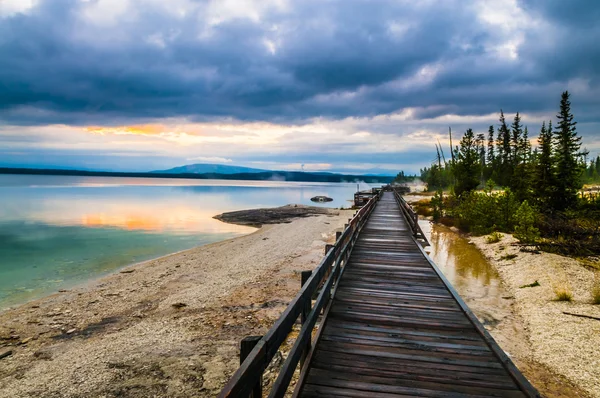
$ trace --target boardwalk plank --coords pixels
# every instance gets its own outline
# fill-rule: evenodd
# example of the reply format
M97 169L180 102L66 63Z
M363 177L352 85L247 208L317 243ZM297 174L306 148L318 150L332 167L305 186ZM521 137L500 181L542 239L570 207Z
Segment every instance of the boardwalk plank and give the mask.
M412 232L391 193L385 192L362 231L348 261L309 361L306 366L296 393L299 397L369 397L380 398L403 397L522 397L526 395L495 349L471 320L469 312L454 295L423 254L412 237Z

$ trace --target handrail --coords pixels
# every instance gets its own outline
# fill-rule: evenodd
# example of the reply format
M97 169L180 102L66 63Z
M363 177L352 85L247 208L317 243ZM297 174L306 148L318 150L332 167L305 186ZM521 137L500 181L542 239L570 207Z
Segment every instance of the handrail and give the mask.
M393 189L394 195L398 203L401 210L404 214L407 221L412 231L415 238L423 241L424 246L430 245L418 222L418 215L406 201L403 196L399 194L397 190Z
M482 337L485 343L500 361L509 375L527 396L533 398L539 398L540 394L517 368L508 356L497 343L476 316L466 304L447 278L425 251L415 235L413 235L413 239L417 245L421 253L441 280L460 308L477 331ZM416 214L403 198L394 191L397 202L402 211ZM405 216L405 219L410 222L410 216Z
M303 321L301 330L269 394L269 398L275 398L284 397L294 372L303 355L311 346L311 335L321 310L326 307L331 297L331 292L339 281L340 272L348 259L360 232L364 226L381 195L381 191L363 207L353 217L335 243L329 250L295 297L269 331L258 342L219 394L219 398L232 397L247 397L260 398L253 392L260 382L264 371L275 355L291 331L300 314L310 308L308 315ZM312 297L322 284L321 290L314 305L312 305Z

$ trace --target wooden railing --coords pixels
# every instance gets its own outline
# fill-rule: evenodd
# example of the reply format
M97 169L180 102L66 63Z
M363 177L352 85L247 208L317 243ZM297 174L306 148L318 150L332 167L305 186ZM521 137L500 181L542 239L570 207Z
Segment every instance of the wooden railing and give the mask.
M412 231L414 237L418 240L422 241L421 243L426 246L430 244L429 243L418 222L418 215L406 201L397 189L393 189L395 198L398 203L400 208L404 215Z
M265 336L250 337L243 340L240 354L243 361L238 369L222 390L219 397L248 397L257 398L262 397L262 374L290 333L300 315L302 326L293 346L280 370L268 396L269 398L284 397L293 375L299 363L303 365L304 359L311 347L312 332L320 314L329 304L343 270L361 230L364 226L381 195L381 191L355 214L334 245L327 247L325 256L320 263L303 283L300 291ZM321 289L313 306L312 298Z

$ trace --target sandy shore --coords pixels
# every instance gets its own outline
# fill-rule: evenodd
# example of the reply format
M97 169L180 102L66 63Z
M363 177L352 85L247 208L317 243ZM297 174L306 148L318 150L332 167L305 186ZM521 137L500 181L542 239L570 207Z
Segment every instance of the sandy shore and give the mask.
M52 295L0 314L0 356L12 352L0 360L0 397L145 397L158 396L181 397L215 396L238 365L238 343L243 336L264 334L298 291L300 283L300 271L314 268L322 257L325 244L334 242L335 234L352 215L352 211L329 211L328 214L299 219L287 224L267 225L250 235L189 250L133 266L83 287Z
M474 237L470 240L476 245L497 269L514 303L513 307L520 316L529 341L526 350L520 350L519 356L530 362L542 364L551 371L562 376L594 397L600 397L600 320L569 315L564 312L600 318L600 305L591 305L591 292L594 279L594 271L575 259L547 253L522 252L511 235L504 234L504 238L498 243L488 244L485 237ZM573 302L560 302L554 300L556 296L554 290L558 287L568 287L573 293ZM540 285L535 287L522 287L536 282Z

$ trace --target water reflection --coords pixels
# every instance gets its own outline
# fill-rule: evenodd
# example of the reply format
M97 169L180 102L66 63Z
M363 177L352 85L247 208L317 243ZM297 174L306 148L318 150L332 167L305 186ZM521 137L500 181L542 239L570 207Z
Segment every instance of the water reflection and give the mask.
M431 245L429 255L438 266L450 282L465 300L484 299L493 305L506 306L506 301L501 298L506 295L497 272L478 249L465 238L459 234L442 225L434 224L428 221L420 221L421 226Z
M115 270L125 265L200 245L222 240L252 232L253 228L222 223L211 217L222 212L251 208L280 206L291 203L312 204L310 197L320 195L332 196L335 201L325 205L333 207L348 206L356 189L356 184L292 183L273 181L235 181L55 176L0 175L0 308L45 294ZM360 189L369 188L363 184Z

